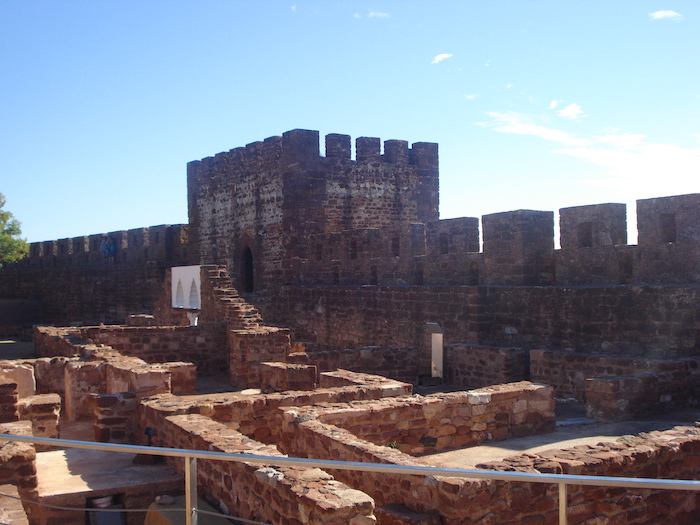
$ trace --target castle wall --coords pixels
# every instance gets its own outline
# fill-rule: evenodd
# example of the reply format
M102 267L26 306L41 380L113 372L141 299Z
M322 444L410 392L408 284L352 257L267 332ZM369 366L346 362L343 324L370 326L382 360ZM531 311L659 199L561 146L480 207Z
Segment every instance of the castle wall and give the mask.
M31 243L29 256L0 270L0 297L7 299L28 299L40 301L43 305L43 322L63 324L78 322L89 324L123 322L127 315L142 312L152 312L161 287L165 268L185 264L190 256L186 225L144 228L78 238ZM115 240L114 255L105 257L100 248L104 237Z
M556 287L459 287L305 286L282 287L274 297L256 302L265 320L291 328L293 340L313 342L321 349L334 350L379 345L383 347L418 347L423 363L428 359L428 348L425 342L425 323L436 322L443 328L445 344L475 343L508 347L571 349L585 353L672 358L697 354L700 347L700 288L682 286Z

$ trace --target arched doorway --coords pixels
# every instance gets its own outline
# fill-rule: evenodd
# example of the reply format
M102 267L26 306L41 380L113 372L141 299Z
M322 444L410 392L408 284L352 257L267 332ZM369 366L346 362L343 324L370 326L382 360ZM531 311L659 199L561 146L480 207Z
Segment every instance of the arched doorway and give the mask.
M254 268L253 254L250 247L246 247L242 256L242 270L241 277L242 293L250 293L255 291Z

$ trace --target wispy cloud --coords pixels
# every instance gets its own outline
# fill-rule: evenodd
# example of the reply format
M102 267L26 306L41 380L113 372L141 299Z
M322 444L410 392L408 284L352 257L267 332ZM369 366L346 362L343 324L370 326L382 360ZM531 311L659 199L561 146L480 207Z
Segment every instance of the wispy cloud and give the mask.
M439 54L434 57L431 63L432 64L436 64L441 62L442 61L450 58L453 57L453 54L443 53L444 54Z
M665 19L666 20L679 21L683 20L683 16L679 13L675 11L671 10L661 10L655 12L649 13L649 17L653 20L661 20Z
M371 11L366 14L367 18L386 19L391 17L390 13L375 11ZM356 12L352 14L353 18L355 18L360 19L358 18L363 18L363 14L359 13L361 12Z
M558 105L560 101L556 100L552 100L549 105L548 108L549 109L555 109Z
M614 189L631 201L640 198L697 192L697 178L700 171L700 145L693 147L682 147L675 144L657 143L650 141L646 135L635 133L627 133L615 128L606 128L601 133L588 136L577 136L560 129L542 124L544 118L513 112L503 113L488 113L492 120L486 123L478 123L499 132L535 136L561 145L553 153L574 157L604 169L603 173L582 182L592 185Z
M583 139L578 139L563 131L538 124L530 117L519 113L513 112L501 113L493 112L487 114L494 120L491 122L479 124L483 126L489 127L498 132L526 135L533 135L551 141L571 146L587 146L590 141Z
M561 117L574 120L582 116L584 116L583 111L580 105L573 103L556 112Z
M464 97L468 100L475 100L480 95L476 94L465 94Z

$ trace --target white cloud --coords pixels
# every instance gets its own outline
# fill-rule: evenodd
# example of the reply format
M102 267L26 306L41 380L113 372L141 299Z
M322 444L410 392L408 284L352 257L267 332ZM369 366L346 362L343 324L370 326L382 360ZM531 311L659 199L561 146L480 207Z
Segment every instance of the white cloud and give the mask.
M552 100L549 104L548 109L555 109L558 105L560 101L556 100Z
M463 96L469 100L473 100L477 98L478 98L479 95L477 94L467 94Z
M299 6L295 5L292 5L290 8L292 12L296 12L297 11L297 7Z
M373 12L369 12L368 17L371 18L390 18L390 13L371 11Z
M494 112L489 114L494 120L493 122L480 124L491 128L498 132L537 136L543 139L571 146L587 146L590 141L583 139L578 139L561 130L551 128L534 123L531 118L525 115L513 112L503 113Z
M677 194L694 193L698 192L697 181L700 171L700 145L692 147L682 147L676 144L654 143L644 134L623 132L615 128L606 128L599 134L584 136L575 136L563 130L550 127L538 123L538 118L514 112L504 113L488 113L493 121L479 124L499 132L535 136L561 145L553 153L580 159L603 170L601 174L580 182L616 190L618 197L627 199L631 202L637 199Z
M605 134L592 137L598 142L608 144L613 147L623 149L629 149L638 147L644 144L645 135L641 134L617 133L618 130L613 128L604 129Z
M700 148L685 148L672 144L651 143L641 142L634 146L625 145L621 147L616 145L585 148L571 148L558 150L554 152L579 158L605 169L605 178L590 179L586 181L590 184L616 189L634 199L697 192L697 177L700 172Z
M683 16L679 13L675 11L669 10L661 10L655 12L649 13L649 17L653 20L657 20L666 19L675 21L679 21L683 20Z
M452 54L442 53L444 54L439 54L434 57L431 63L432 64L436 64L446 59L453 57L453 54Z
M564 118L571 119L576 119L583 115L583 111L580 105L572 103L557 112L558 115Z

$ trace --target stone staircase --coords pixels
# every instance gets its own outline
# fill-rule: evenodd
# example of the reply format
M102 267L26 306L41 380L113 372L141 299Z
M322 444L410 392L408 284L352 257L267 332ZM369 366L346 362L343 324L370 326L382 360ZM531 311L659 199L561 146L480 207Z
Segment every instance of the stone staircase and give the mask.
M256 308L241 298L238 292L233 286L226 266L204 266L205 271L214 295L220 305L224 310L224 315L230 329L245 329L261 327L264 323L262 317Z

